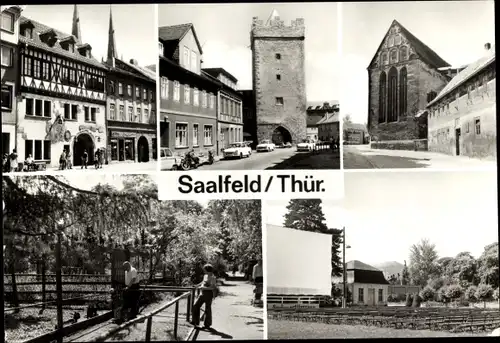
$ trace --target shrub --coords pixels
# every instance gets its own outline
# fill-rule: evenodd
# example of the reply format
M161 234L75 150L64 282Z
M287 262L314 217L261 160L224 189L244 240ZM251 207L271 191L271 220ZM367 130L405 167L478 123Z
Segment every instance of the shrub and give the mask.
M461 285L454 284L446 287L446 298L453 300L457 300L458 299L462 296L463 292L463 289L459 286Z
M435 291L432 287L428 286L427 286L420 292L420 296L423 301L428 301L433 300L436 292Z
M421 298L418 294L414 294L413 296L412 307L420 307L421 303Z
M484 284L480 284L477 288L475 295L478 300L481 301L485 302L491 299L493 295L493 289L490 285Z
M413 298L412 294L407 294L406 297L406 301L405 305L406 307L410 307L412 306Z
M495 301L496 299L498 302L499 298L499 288L496 288L493 293L493 297Z
M465 292L465 299L471 302L475 302L477 299L476 295L477 289L477 287L473 285L472 285L468 287Z
M406 301L406 294L397 294L395 297L396 302L402 302Z
M396 302L396 297L391 294L389 294L387 298L387 302Z

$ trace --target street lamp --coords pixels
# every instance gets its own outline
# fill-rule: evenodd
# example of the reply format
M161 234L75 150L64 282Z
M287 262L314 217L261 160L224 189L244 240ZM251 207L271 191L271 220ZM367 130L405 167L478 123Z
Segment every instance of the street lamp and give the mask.
M346 271L345 254L345 250L349 248L351 248L348 244L346 247L345 231L345 227L343 227L342 234L343 254L343 291L342 304L342 308L346 308L347 298L346 276Z

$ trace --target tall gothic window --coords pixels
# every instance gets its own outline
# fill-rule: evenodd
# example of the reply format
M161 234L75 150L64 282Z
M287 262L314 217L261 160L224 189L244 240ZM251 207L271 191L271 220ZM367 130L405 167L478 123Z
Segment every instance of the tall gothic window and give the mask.
M388 57L387 53L383 52L385 53L382 53L381 58L381 65L385 65L388 64Z
M387 96L386 76L385 72L380 73L379 86L379 114L378 119L379 123L385 122L386 120L386 107L387 109L386 102Z
M397 121L398 117L397 108L397 78L398 74L396 68L392 67L389 72L388 77L388 95L387 99L388 109L387 121L392 122Z
M400 49L400 61L403 61L407 59L408 57L408 50L406 46L402 46Z
M399 115L405 115L407 112L407 72L406 67L403 67L400 71L400 78L399 83L400 81L399 90Z
M390 51L390 63L393 64L398 62L397 55L397 49L394 49Z

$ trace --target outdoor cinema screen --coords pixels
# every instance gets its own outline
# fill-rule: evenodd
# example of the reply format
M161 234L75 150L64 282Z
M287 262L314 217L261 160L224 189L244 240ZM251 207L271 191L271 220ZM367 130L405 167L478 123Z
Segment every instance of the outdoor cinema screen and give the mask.
M273 225L267 225L267 293L285 295L331 295L331 235L304 231L286 228Z

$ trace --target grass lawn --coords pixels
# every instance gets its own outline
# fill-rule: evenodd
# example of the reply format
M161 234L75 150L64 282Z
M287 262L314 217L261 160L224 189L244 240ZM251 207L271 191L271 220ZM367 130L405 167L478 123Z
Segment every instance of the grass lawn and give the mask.
M274 320L268 319L268 339L319 339L360 338L385 338L389 337L394 338L431 337L475 337L486 336L486 334L454 333L425 330L415 330L386 328L358 325L337 325L294 321L278 320Z

